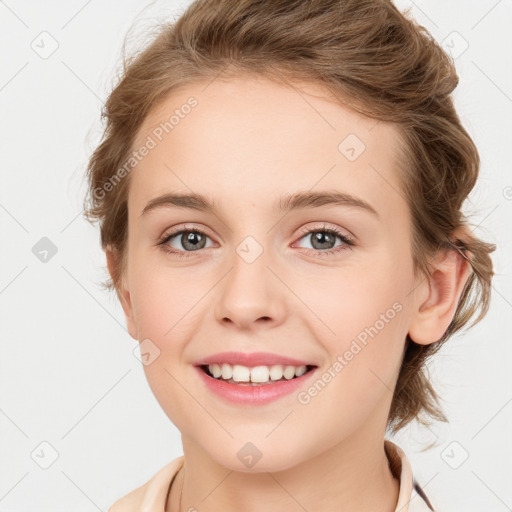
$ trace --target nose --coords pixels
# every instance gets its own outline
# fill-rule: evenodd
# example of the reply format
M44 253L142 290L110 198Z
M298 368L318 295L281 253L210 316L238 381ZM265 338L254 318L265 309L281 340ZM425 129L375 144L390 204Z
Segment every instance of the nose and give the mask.
M286 288L277 276L275 269L269 267L264 251L256 260L251 262L247 261L236 252L231 260L232 265L219 287L215 305L215 316L218 321L228 326L235 327L239 329L248 330L259 328L272 328L278 326L284 321L287 311Z

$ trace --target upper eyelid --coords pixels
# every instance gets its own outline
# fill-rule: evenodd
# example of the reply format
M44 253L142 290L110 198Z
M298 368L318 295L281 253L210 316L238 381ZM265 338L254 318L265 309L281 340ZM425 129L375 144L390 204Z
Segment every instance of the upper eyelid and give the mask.
M312 232L327 230L331 230L339 232L338 237L344 237L354 242L358 239L345 228L341 228L333 224L331 224L325 221L316 221L321 223L323 225L315 226L303 226L298 234L299 237L292 243L295 243ZM209 234L208 228L187 225L183 225L177 228L173 228L169 231L167 231L158 239L162 242L169 241L169 238L173 238L185 232L200 232L204 234L215 241L216 237ZM348 233L343 233L344 230Z
M311 232L327 230L331 231L335 231L339 232L339 234L351 239L355 240L356 238L352 233L345 228L342 228L333 224L327 223L329 222L322 221L322 225L317 227L315 226L306 226L301 229L299 235L303 235L307 234Z
M208 228L194 226L190 227L184 225L177 228L172 228L163 232L165 233L159 237L160 240L164 240L170 237L173 237L183 233L184 232L200 232L213 239L216 238L210 234Z

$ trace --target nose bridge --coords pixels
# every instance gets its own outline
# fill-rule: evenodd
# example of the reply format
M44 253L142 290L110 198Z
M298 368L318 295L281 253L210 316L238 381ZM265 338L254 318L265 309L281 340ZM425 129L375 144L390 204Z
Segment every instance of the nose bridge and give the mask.
M225 322L229 320L240 327L248 327L256 321L275 324L281 322L285 313L285 298L279 285L279 281L266 265L272 266L272 259L263 245L255 237L248 235L234 249L229 259L230 270L226 276L215 306L216 319Z

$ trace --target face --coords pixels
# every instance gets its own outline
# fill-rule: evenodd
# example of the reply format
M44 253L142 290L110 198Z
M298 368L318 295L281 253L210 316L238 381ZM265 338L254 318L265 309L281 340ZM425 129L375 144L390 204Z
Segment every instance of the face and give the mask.
M412 315L415 285L410 247L411 225L398 174L397 135L394 126L363 117L327 98L325 91L315 84L286 85L255 77L239 77L227 81L199 82L172 92L143 122L133 148L152 146L130 173L127 268L123 296L130 334L141 342L148 363L144 367L149 384L165 412L181 432L185 443L215 462L237 471L274 471L286 469L364 435L382 437ZM202 359L226 351L246 353L263 352L297 359L316 367L302 376L292 391L266 403L235 402L211 390L196 363ZM253 469L241 462L240 451L256 449L263 455ZM201 195L205 202L170 199L169 195ZM174 114L172 129L161 127ZM167 194L167 201L153 201Z

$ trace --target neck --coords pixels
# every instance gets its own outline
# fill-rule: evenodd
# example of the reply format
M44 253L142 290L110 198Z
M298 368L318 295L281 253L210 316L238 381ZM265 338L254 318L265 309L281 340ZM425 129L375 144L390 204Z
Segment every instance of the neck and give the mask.
M374 437L370 442L360 432L315 457L282 471L253 473L231 471L217 464L195 445L184 439L185 464L173 483L166 512L181 512L189 510L236 512L247 512L264 510L271 512L298 509L313 510L320 512L336 510L342 512L369 510L384 512L395 512L399 491L399 481L393 477L385 451L383 438Z

